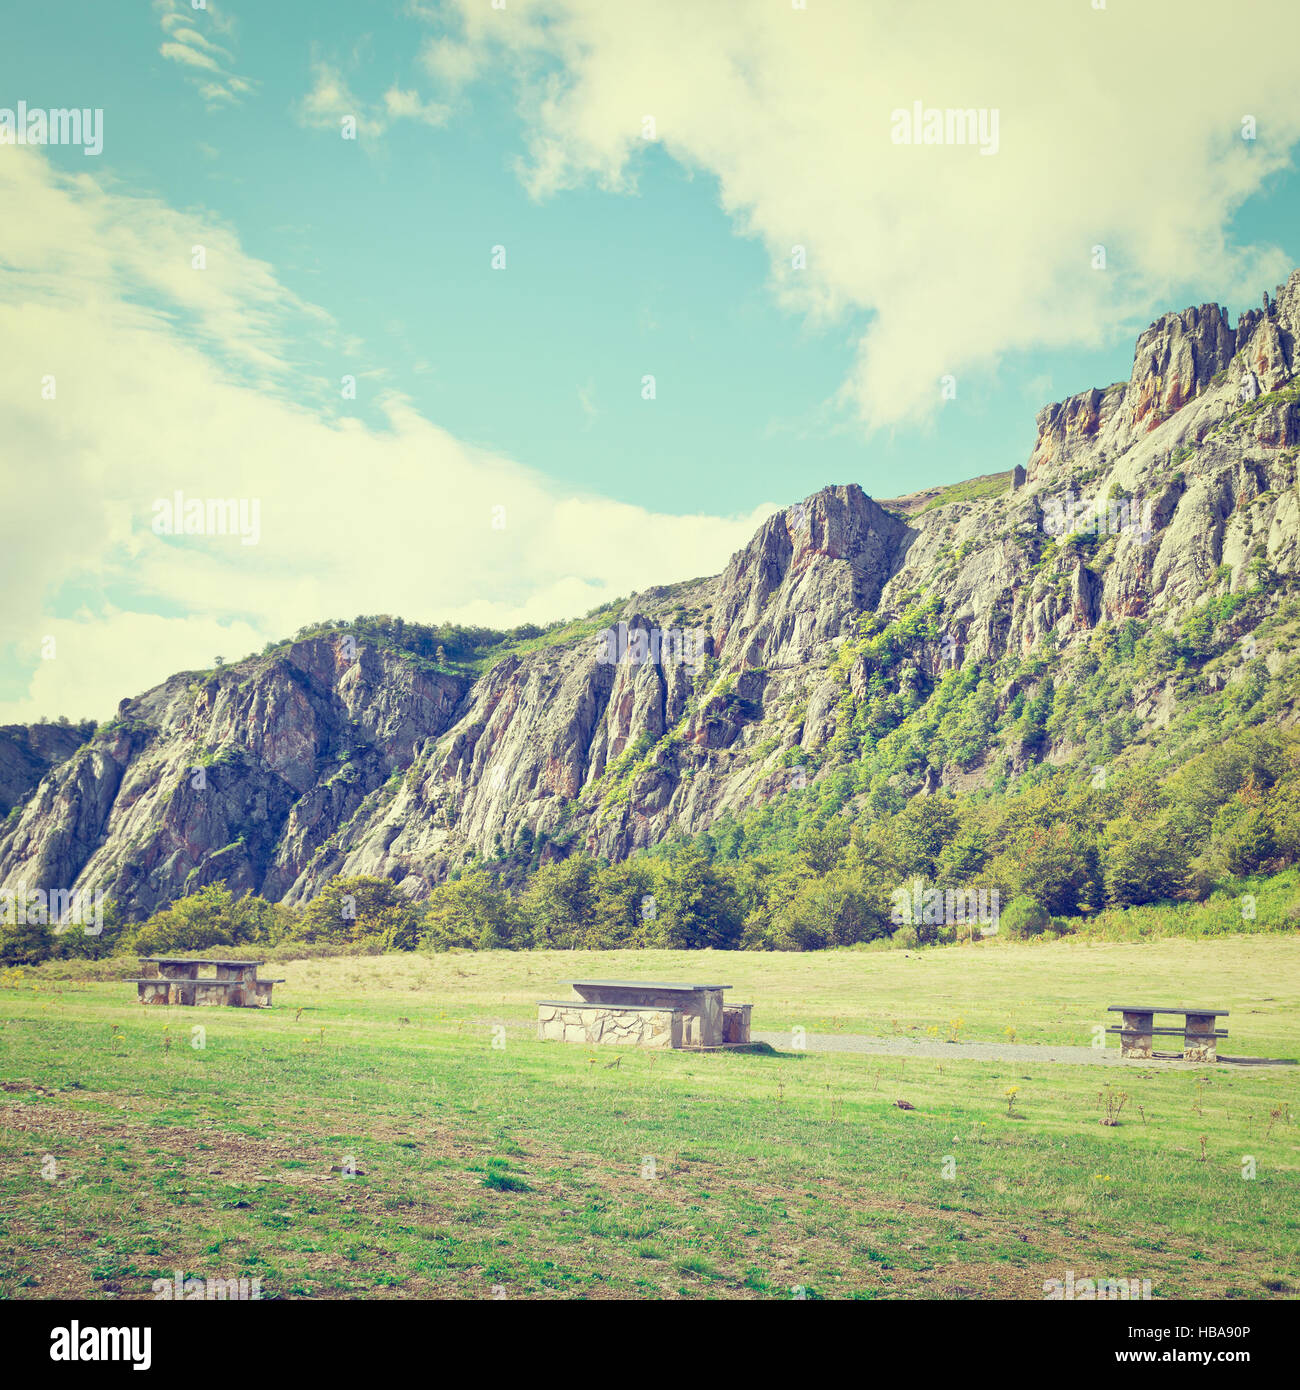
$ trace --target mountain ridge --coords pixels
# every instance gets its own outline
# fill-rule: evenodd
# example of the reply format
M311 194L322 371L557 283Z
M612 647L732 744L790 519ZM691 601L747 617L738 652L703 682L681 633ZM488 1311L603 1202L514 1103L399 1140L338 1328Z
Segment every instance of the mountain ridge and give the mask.
M580 849L613 860L849 775L850 802L866 813L882 787L974 787L1021 776L1036 763L1068 761L1083 744L1048 725L1026 726L1025 708L1086 679L1094 640L1137 624L1174 642L1172 665L1132 691L1133 748L1232 681L1285 684L1277 717L1291 719L1289 636L1274 632L1300 569L1299 271L1233 328L1217 304L1162 315L1137 340L1130 380L1044 406L1026 466L965 484L876 502L855 483L826 487L768 519L717 575L647 590L553 641L539 631L482 670L419 658L402 646L400 619L325 628L211 673L180 673L120 707L119 717L43 776L0 833L0 887L102 888L137 917L211 882L299 904L338 874L376 873L418 897L447 875L525 843L535 864ZM959 685L971 733L900 751ZM1198 652L1184 631L1214 611ZM609 661L611 627L635 658ZM641 643L659 659L635 660Z

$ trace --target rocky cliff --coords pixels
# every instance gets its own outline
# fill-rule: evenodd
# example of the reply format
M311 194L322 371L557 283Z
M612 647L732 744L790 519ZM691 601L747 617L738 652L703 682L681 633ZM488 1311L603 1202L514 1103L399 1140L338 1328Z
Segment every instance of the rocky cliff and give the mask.
M864 637L901 622L907 649L889 679L920 706L950 669L986 672L1002 705L1047 677L1068 684L1094 635L1135 618L1173 631L1196 609L1223 595L1254 593L1230 636L1244 640L1286 596L1299 566L1300 271L1233 327L1215 304L1164 316L1139 337L1130 380L1046 407L1026 469L881 505L852 484L827 488L770 519L719 576L634 595L613 629L509 652L480 674L432 668L389 645L326 632L202 676L182 674L122 706L117 720L43 779L0 838L0 885L104 889L137 916L213 879L292 903L309 897L333 874L386 875L417 895L466 859L529 843L536 860L581 848L616 859L679 830L692 833L833 774L850 715L882 696L879 659ZM1158 731L1177 698L1172 683L1131 693L1137 723ZM988 766L958 768L935 758L919 783L972 785ZM1053 745L1010 751L1012 773L1030 757L1069 757ZM1261 638L1259 660L1275 675L1289 659ZM1026 678L1025 658L1043 658Z
M5 816L30 795L46 772L63 761L91 735L94 726L47 722L31 725L0 725L0 816Z

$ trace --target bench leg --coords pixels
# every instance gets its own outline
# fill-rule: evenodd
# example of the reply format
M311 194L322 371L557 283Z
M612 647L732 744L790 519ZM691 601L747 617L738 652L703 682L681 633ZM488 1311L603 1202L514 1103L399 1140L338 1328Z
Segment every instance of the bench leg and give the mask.
M1151 1060L1153 1047L1153 1015L1149 1013L1136 1013L1124 1012L1121 1034L1121 1056L1127 1058Z
M1217 1039L1215 1035L1215 1016L1197 1015L1188 1014L1186 1018L1183 1056L1186 1061L1211 1063L1217 1061Z

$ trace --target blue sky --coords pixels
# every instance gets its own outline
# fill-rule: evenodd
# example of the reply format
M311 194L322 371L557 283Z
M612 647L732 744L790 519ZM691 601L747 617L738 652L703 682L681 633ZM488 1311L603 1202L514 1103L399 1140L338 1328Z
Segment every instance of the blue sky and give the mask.
M148 205L230 238L247 283L264 266L275 295L238 301L274 341L274 382L220 338L230 319L159 296L144 269L111 293L164 314L176 353L204 350L224 376L333 423L350 414L374 437L393 434L392 402L474 455L523 469L556 509L572 496L638 508L663 537L672 518L718 518L648 546L628 574L602 574L599 548L563 572L517 570L483 538L473 585L413 572L365 594L375 608L421 617L545 618L639 582L720 568L761 508L787 504L826 484L855 481L880 498L1013 466L1030 453L1037 409L1074 391L1128 377L1134 334L1158 311L1216 299L1238 313L1300 261L1300 182L1290 165L1300 127L1293 75L1282 62L1233 88L1233 43L1256 60L1258 35L1210 34L1218 7L1153 3L1151 16L1073 14L1053 32L1023 0L1006 0L1001 34L933 40L934 4L875 32L864 9L824 1L802 16L755 0L724 17L666 0L659 25L626 36L597 0L516 0L495 15L486 2L342 4L338 1L86 3L11 12L0 57L0 105L103 107L104 154L50 147L41 154L70 207L94 185L123 208ZM148 488L141 482L125 541L114 530L95 568L52 570L23 594L35 610L4 635L13 656L5 691L16 711L36 701L32 645L43 621L111 624L119 613L189 618L206 648L229 627L229 647L332 612L343 598L302 584L303 546L232 553L246 574L286 597L270 607L248 597L223 605L175 581L139 582ZM986 162L974 151L889 149L888 110L948 92L962 105L986 96L1003 111L1003 150ZM1139 51L1165 12L1207 32L1161 66L1178 77L1178 91L1141 98L1126 88L1125 63L1159 87ZM1057 78L1037 71L1052 47L1073 49L1083 75L1073 113L1051 114ZM358 468L367 493L399 486L395 449ZM667 132L651 143L629 134L628 114L658 104ZM802 282L781 264L793 239L807 243L812 270ZM420 501L432 527L462 496L445 490ZM108 457L126 438L106 424L85 454ZM1093 240L1107 244L1111 269L1100 278L1087 265ZM337 112L356 108L362 138L341 140ZM1268 5L1281 49L1295 9ZM1237 112L1258 113L1259 139L1240 140ZM347 372L360 381L355 404L328 388ZM937 377L951 360L957 399L941 401ZM857 43L883 64L875 73L852 55ZM1094 119L1093 142L1065 148ZM641 399L645 373L656 377L656 399Z
M333 0L276 0L276 4L221 6L238 20L238 70L258 85L252 99L211 110L179 67L158 55L158 16L149 5L70 4L56 13L26 6L8 19L2 88L23 90L30 104L102 106L110 123L102 171L181 207L208 208L235 227L247 252L268 262L295 293L325 307L365 348L337 369L381 371L424 412L461 437L507 453L563 481L666 511L719 510L794 499L828 482L856 481L880 497L1010 467L1032 448L1034 413L1051 398L1128 376L1133 325L1122 323L1099 348L1011 354L923 421L872 433L833 402L870 314L853 312L813 328L770 294L768 256L719 208L716 177L680 166L657 145L640 157L635 195L586 188L537 200L528 195L512 167L526 145L511 83L503 72L476 83L444 128L397 124L381 139L346 144L330 131L302 127L291 111L311 85L313 55L347 69L359 94L430 85L417 62L418 44L456 26L421 23L397 3L362 7ZM1278 176L1233 219L1235 233L1277 243L1300 265L1300 179ZM1211 276L1184 288L1186 303L1222 298ZM642 402L639 382L647 371L658 379L654 408ZM490 270L490 247L507 247L507 271ZM324 369L329 365L307 341L298 350ZM80 152L56 152L72 165Z

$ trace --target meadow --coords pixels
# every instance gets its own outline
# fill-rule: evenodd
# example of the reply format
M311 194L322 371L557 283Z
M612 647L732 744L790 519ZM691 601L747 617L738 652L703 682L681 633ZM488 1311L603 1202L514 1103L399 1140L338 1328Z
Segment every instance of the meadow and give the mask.
M1149 1278L1155 1297L1286 1299L1300 1291L1300 1149L1295 1122L1300 1067L1118 1067L970 1060L793 1051L670 1053L538 1043L534 1006L572 976L721 981L754 1005L754 1030L1088 1045L1109 1004L1134 998L1229 1005L1227 1054L1300 1058L1300 939L1257 935L1193 940L988 942L915 951L729 952L461 952L277 961L261 973L285 977L271 1010L140 1008L121 962L75 962L0 973L0 1297L150 1297L153 1280L259 1278L263 1298L1042 1298L1045 1280Z

